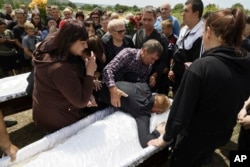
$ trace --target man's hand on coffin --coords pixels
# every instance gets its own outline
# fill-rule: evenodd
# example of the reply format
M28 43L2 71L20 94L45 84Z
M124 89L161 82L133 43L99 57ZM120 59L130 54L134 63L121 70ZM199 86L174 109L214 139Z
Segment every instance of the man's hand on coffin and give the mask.
M149 146L164 147L170 144L172 141L168 142L164 141L161 135L159 138L150 140L147 144L149 145L147 146Z
M125 97L129 97L128 96L126 93L119 89L115 86L108 89L110 90L111 104L115 107L121 107L121 99L120 101L121 96Z
M156 130L161 134L159 135L163 135L165 132L165 130L166 122L161 122L156 128Z

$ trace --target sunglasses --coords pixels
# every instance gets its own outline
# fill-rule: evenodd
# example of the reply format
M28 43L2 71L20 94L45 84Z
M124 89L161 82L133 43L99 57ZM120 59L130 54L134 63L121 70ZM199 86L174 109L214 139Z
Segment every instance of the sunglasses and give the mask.
M124 33L127 31L125 30L118 30L114 32L120 33L118 34Z
M99 19L99 17L91 17L94 19Z

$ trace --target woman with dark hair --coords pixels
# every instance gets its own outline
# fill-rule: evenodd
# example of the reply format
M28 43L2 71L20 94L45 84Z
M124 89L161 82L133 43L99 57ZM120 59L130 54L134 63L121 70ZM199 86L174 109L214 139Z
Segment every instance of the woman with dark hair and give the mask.
M94 22L91 18L89 18L87 19L82 23L84 23L84 27L85 26L89 36L95 35L95 28L96 30Z
M95 73L95 79L101 79L101 76L100 76L105 64L106 60L106 58L104 52L104 48L101 40L98 36L94 35L90 36L87 42L88 46L89 47L85 49L83 54L88 57L91 56L91 52L92 50L96 58L97 68L96 72Z
M82 108L86 107L89 103L93 89L93 85L94 73L96 70L95 56L93 54L84 60L81 57L83 52L87 47L88 34L82 23L76 20L72 20L65 22L64 26L55 34L47 37L38 47L34 53L34 76L33 105L33 118L36 125L44 130L48 132L52 132L69 125L81 119L82 112Z
M250 55L246 52L241 50L242 35L245 27L246 21L243 11L238 8L234 9L230 9L220 10L210 14L205 21L205 30L203 36L203 41L205 52L203 53L202 58L195 61L189 66L185 72L171 108L170 114L165 129L165 134L162 138L150 141L148 145L162 146L170 144L173 139L177 137L176 143L172 154L170 166L172 167L183 166L187 167L196 166L201 166L207 158L217 148L226 145L230 139L237 119L237 115L244 103L248 99L250 92Z
M101 24L101 16L99 12L95 11L94 11L90 13L90 17L94 22L95 27L95 31L100 28L102 27Z
M42 31L45 29L45 26L42 22L40 14L36 12L33 12L31 16L31 20L30 22L35 26L36 34L37 36L41 36Z

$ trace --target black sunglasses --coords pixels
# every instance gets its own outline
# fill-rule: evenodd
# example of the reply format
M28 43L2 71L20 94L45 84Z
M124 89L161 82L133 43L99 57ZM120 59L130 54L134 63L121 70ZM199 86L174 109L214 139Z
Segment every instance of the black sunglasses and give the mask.
M114 32L122 33L126 32L126 30L118 30Z

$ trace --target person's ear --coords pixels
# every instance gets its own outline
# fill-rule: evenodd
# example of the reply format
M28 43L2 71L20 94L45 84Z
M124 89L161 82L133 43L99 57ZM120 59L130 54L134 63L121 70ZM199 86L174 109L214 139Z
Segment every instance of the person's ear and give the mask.
M207 25L205 32L205 37L208 39L210 39L212 35L212 29L208 26Z

